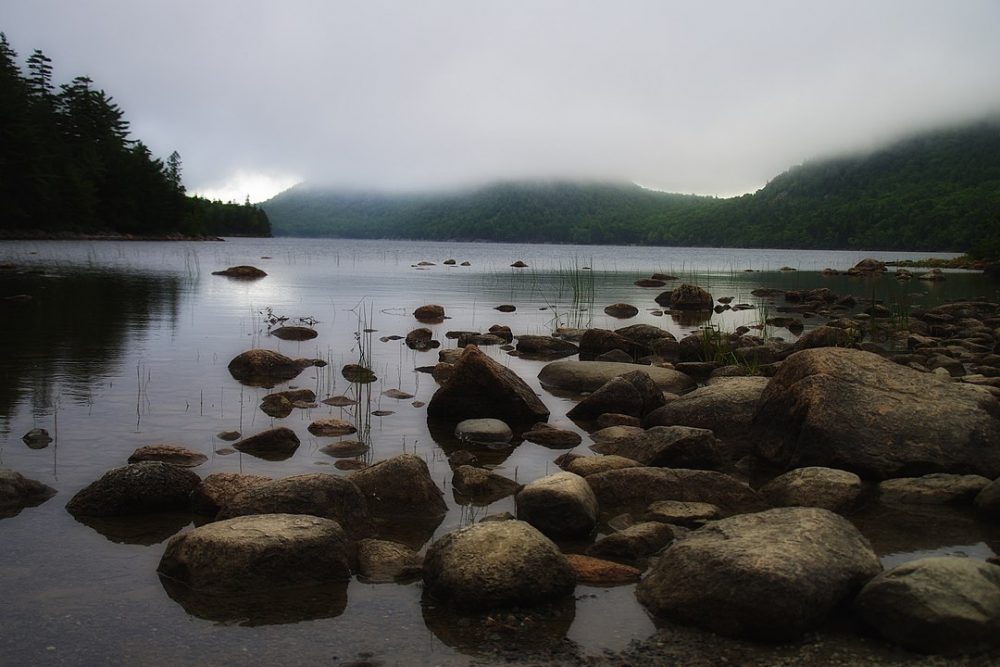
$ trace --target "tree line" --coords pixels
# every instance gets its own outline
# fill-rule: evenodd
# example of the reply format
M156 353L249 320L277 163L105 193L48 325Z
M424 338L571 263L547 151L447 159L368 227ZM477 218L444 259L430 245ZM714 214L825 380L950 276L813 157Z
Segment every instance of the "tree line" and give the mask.
M164 161L154 156L144 142L131 138L124 112L107 93L84 75L57 87L53 80L52 60L37 49L26 59L24 72L18 64L18 57L4 34L0 32L0 227L6 235L105 234L147 236L188 236L225 235L270 236L270 223L264 210L249 204L229 204L188 196L181 179L181 156L175 151Z
M1000 257L1000 118L919 134L866 154L807 162L778 175L756 193L726 199L650 191L628 183L499 183L468 191L413 195L341 191L302 184L261 204L270 215L276 235L599 244L634 244L683 246L952 251L991 257Z

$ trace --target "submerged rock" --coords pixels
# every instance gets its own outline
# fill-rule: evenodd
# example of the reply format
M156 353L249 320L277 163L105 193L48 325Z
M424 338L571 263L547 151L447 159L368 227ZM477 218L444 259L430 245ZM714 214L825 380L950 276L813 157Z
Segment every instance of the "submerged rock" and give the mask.
M715 521L695 531L669 547L637 589L637 598L653 613L729 636L779 641L793 640L818 627L833 610L882 570L866 539L847 520L831 512L812 508L782 508Z
M428 550L424 564L424 585L429 595L457 606L477 609L533 605L571 594L576 584L573 571L554 543L524 521L509 520L480 523L450 533L437 540Z
M77 517L103 517L137 515L157 512L186 511L189 507L190 494L197 488L201 481L195 473L179 467L158 461L146 461L117 468L109 471L73 496L66 506L68 512Z
M262 432L234 443L233 447L237 450L270 461L279 461L287 459L293 455L300 443L298 436L290 429L286 427L280 427Z
M38 481L23 477L20 473L4 468L0 468L0 518L16 515L21 509L41 504L56 494L56 490Z
M351 545L340 525L335 521L318 517L293 514L265 514L239 517L202 526L171 539L159 563L158 572L195 590L223 593L252 593L308 584L347 580L350 576Z
M642 571L634 567L607 560L586 555L574 554L567 554L565 557L576 577L578 583L596 586L610 586L634 583L640 579Z
M162 443L138 447L128 459L128 463L138 463L144 461L159 461L183 467L195 467L207 461L208 457L203 454L179 445Z
M268 276L266 272L256 267L248 265L231 266L224 270L212 272L212 275L218 275L235 278L244 279L257 279Z

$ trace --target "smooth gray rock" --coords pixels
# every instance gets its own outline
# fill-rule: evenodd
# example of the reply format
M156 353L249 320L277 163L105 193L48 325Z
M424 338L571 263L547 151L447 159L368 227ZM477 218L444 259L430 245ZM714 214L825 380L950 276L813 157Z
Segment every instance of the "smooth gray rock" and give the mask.
M522 521L508 520L480 523L447 534L431 545L424 560L424 582L427 593L433 597L459 607L482 609L511 606L528 606L570 595L575 587L575 575L557 546L536 529Z
M515 497L518 519L527 522L549 537L585 537L590 535L596 526L598 509L597 500L591 488L581 476L567 472L560 472L536 480L524 486Z
M801 351L785 360L762 394L753 422L768 432L757 448L758 454L776 464L789 468L820 466L849 470L865 478L884 479L937 472L983 475L992 479L1000 475L1000 402L986 390L964 383L957 383L899 365L869 352L836 348Z
M266 514L239 517L202 526L170 539L157 570L163 576L177 581L194 590L222 593L252 593L308 584L347 580L350 576L351 544L337 522L319 517L288 514Z
M1000 566L969 558L953 557L933 557L904 563L875 577L861 591L855 601L855 607L862 619L888 640L913 650L929 653L973 653L1000 646Z
M455 436L460 440L481 444L506 444L512 439L513 433L510 427L504 422L498 419L486 418L464 420L456 425Z
M820 626L834 608L846 600L882 570L879 561L860 532L844 518L826 510L811 508L781 508L714 521L668 547L646 578L637 586L637 597L653 614L696 625L724 635L758 640L791 641Z

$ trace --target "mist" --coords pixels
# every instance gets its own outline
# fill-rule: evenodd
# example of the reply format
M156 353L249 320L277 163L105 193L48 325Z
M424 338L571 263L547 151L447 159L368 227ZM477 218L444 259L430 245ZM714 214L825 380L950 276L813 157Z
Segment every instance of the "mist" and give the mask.
M289 1L150 2L7 0L0 7L0 26L23 61L36 47L52 58L57 84L85 74L116 99L131 122L132 133L163 158L176 149L182 156L184 181L190 191L224 199L261 201L299 181L384 190L450 189L499 180L544 179L622 180L665 191L726 196L754 191L788 166L825 155L867 150L910 133L1000 112L996 69L1000 59L1000 3L991 0L887 2L594 2L547 1L526 3Z

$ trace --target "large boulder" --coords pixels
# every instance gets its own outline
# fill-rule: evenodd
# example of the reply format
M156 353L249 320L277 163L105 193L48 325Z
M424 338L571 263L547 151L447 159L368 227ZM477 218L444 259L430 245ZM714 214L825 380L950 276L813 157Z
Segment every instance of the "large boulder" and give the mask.
M228 369L233 378L244 384L252 386L272 386L280 382L290 380L299 375L305 368L316 364L316 359L293 359L274 351L263 349L251 349L236 356L228 365Z
M188 510L190 493L197 488L201 481L198 475L184 468L157 461L147 461L112 469L73 496L67 504L66 510L76 517L111 517Z
M760 495L744 483L716 471L641 467L617 469L590 475L585 478L594 491L603 512L635 510L641 513L652 503L659 500L673 500L708 503L718 506L723 515L728 515L759 511L770 507Z
M266 514L239 517L202 526L170 539L157 570L161 575L179 582L194 590L224 593L254 593L281 588L334 581L346 581L350 576L351 544L338 523L329 519L291 514Z
M689 376L672 369L653 366L637 366L633 364L614 362L563 360L549 363L539 371L538 378L543 386L554 389L578 392L592 392L599 388L614 377L637 371L648 375L661 391L680 394L695 388L697 383Z
M1000 646L1000 566L968 558L951 556L926 558L904 563L875 577L861 591L855 601L855 606L863 620L873 627L885 638L910 649L930 653L972 653Z
M286 427L270 429L234 443L233 447L237 450L268 461L280 461L285 460L292 456L300 444L299 438L294 431Z
M793 640L818 627L832 611L881 571L880 562L863 536L846 519L826 510L810 508L782 508L715 521L697 530L667 549L637 590L638 600L656 615L699 626L727 636L780 641Z
M585 479L577 475L564 471L538 479L524 486L515 497L518 519L527 522L549 537L569 538L589 536L596 528L598 509L597 498Z
M643 418L644 427L679 425L711 430L727 447L731 454L743 453L752 448L753 438L752 422L757 403L768 381L765 377L733 377L713 381L704 387L700 387L652 411Z
M23 477L21 474L9 469L0 468L0 517L7 517L16 515L22 508L38 505L55 495L56 491L50 487L38 481Z
M856 506L862 491L862 481L856 474L846 471L820 467L806 467L789 471L773 479L758 490L775 507L799 506L806 507L817 507L840 513L848 512Z
M298 514L309 515L335 520L354 540L370 536L373 531L368 504L361 492L350 480L334 475L322 473L311 473L252 485L234 495L222 505L217 518L223 520L241 516L264 514Z
M424 563L424 588L430 596L461 607L485 609L496 607L532 605L568 595L575 589L575 578L572 570L556 545L530 525L522 521L509 520L480 523L448 534L434 542L428 550Z
M683 426L656 426L631 438L618 438L596 443L590 447L601 454L620 456L650 466L687 468L716 469L722 465L723 458L718 441L710 430Z
M761 440L757 452L773 463L789 468L820 466L849 470L867 478L883 479L938 472L975 473L995 479L1000 473L1000 402L984 389L908 368L871 353L841 348L825 348L799 352L785 360L762 394L753 423L770 432Z
M682 284L670 291L670 308L677 310L692 310L707 311L712 309L714 305L714 299L710 293L702 288L688 284Z
M515 373L484 354L475 345L469 345L464 351L445 382L433 395L427 407L428 418L454 422L466 419L491 417L502 420L510 424L530 424L548 419L549 411L525 382Z
M407 515L436 516L444 514L448 508L443 498L443 494L431 478L426 462L418 456L411 454L404 454L377 463L369 467L351 474L349 478L360 490L367 499L372 512L377 515Z

